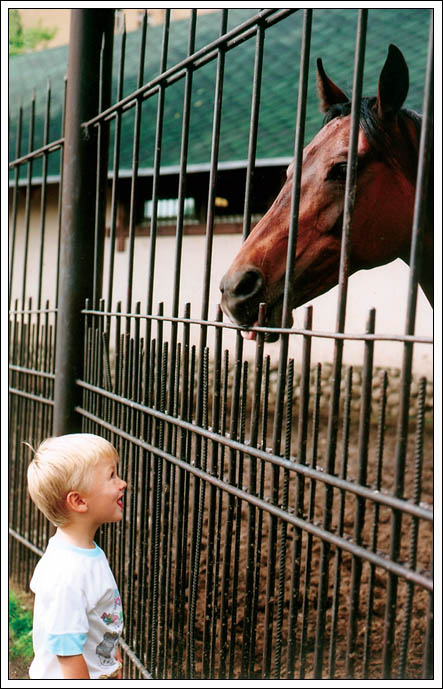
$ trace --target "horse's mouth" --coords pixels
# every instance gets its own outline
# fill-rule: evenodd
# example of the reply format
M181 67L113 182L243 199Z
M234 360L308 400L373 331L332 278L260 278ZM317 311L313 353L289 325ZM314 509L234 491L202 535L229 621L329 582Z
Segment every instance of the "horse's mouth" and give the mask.
M280 328L282 320L283 300L283 295L281 295L272 305L267 307L265 321L262 327L267 328ZM263 332L249 329L259 327L259 321L257 320L246 330L242 330L241 333L243 338L249 340L256 340L258 333ZM275 342L279 339L280 333L267 330L264 334L264 341L270 343ZM288 325L288 327L292 327L293 322L292 316Z

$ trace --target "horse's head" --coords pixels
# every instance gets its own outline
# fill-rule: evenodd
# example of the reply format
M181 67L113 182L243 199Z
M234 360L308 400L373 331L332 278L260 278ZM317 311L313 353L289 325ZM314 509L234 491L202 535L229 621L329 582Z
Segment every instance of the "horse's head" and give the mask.
M394 46L390 46L387 59L380 75L377 97L362 100L357 157L357 183L350 252L350 273L386 263L400 256L407 257L410 240L413 210L418 140L417 126L411 113L401 109L408 90L408 68L400 51ZM319 96L326 124L304 150L303 155L296 251L291 305L294 309L335 286L338 281L345 184L350 132L351 105L348 97L326 76L320 58L317 62ZM222 308L232 321L248 328L257 323L259 303L267 303L266 325L279 328L281 321L293 183L294 163L288 167L286 181L274 203L246 240L220 284Z

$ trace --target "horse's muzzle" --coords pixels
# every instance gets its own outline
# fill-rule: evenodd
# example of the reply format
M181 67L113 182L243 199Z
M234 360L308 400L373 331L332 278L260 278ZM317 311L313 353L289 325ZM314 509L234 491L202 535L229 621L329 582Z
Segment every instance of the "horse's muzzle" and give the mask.
M262 274L256 267L249 267L233 273L228 272L222 279L220 285L220 289L222 293L221 305L223 310L233 322L237 323L245 327L249 327L255 324L257 320L259 307L260 302L264 301L264 288L265 282Z

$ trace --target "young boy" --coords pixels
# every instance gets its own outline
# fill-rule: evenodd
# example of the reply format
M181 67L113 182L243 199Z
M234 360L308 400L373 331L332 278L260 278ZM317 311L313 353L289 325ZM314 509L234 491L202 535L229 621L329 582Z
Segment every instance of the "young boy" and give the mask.
M34 572L30 587L35 594L33 640L35 656L29 671L31 679L76 679L121 678L121 661L118 644L123 624L122 606L118 588L104 552L93 542L95 532L104 523L121 521L123 513L123 496L127 484L118 477L116 464L119 458L115 448L107 441L95 435L84 433L46 439L39 447L28 469L28 489L33 502L57 528Z

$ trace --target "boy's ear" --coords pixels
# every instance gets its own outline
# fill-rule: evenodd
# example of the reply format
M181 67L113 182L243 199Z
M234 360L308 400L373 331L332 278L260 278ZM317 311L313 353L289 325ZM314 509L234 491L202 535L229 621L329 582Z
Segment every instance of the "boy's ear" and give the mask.
M83 497L82 497L78 491L72 491L68 493L66 498L66 502L69 509L76 512L87 512L87 504Z

